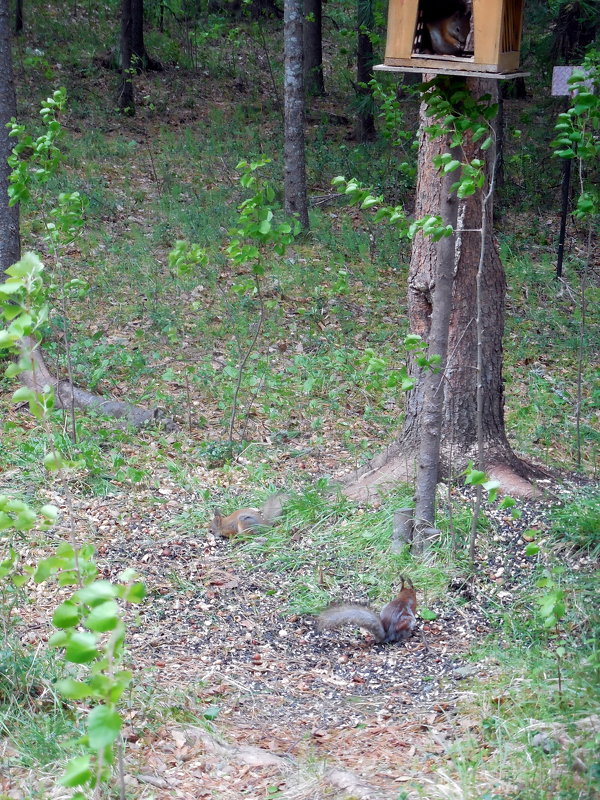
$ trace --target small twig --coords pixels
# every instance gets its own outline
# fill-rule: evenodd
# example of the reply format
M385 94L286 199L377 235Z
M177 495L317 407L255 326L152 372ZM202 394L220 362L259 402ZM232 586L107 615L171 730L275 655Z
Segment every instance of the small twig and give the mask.
M264 299L262 295L259 278L255 275L254 277L260 306L259 318L253 338L242 359L239 366L237 379L233 397L232 408L228 433L228 439L230 446L233 442L233 432L237 411L238 399L245 366L254 348L262 330L265 316L265 308Z
M119 739L117 750L118 768L119 794L120 800L126 800L125 774L124 761L124 746L122 736Z
M244 441L246 432L249 422L249 418L250 412L253 406L256 399L260 393L265 382L266 378L266 371L262 376L260 380L259 384L255 392L251 395L250 400L246 408L244 425L241 432L240 437L241 441Z

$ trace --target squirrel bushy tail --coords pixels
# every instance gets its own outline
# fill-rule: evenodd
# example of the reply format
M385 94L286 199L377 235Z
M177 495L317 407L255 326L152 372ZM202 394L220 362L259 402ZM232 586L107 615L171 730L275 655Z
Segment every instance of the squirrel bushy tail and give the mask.
M378 643L385 641L386 634L379 616L374 610L367 606L349 603L345 604L332 605L319 614L317 624L318 630L329 630L336 629L346 624L351 624L369 631Z
M378 643L387 643L402 642L409 638L416 624L416 593L411 580L400 575L401 588L397 597L385 606L378 615L370 606L351 603L332 605L319 614L317 624L318 630L327 630L336 629L346 624L351 624L369 631Z
M209 527L209 532L214 535L220 535L229 538L239 533L254 532L271 525L281 514L284 506L288 499L288 495L284 493L278 493L267 498L261 509L255 508L243 508L223 518L219 508L215 509L213 519Z
M284 506L289 499L289 495L283 492L279 492L267 498L267 499L261 508L261 515L267 524L271 524L281 516Z

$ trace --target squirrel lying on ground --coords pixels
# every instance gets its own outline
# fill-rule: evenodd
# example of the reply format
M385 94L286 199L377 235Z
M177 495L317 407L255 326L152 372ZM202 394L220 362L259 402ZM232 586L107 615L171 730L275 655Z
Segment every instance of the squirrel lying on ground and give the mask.
M213 519L209 527L209 532L214 535L218 535L228 538L240 533L249 532L255 532L261 528L270 526L279 517L288 498L285 493L278 493L268 497L261 509L253 508L247 508L241 509L225 517L221 515L219 509L215 509Z
M437 0L437 2L424 2L423 9L423 20L429 36L429 44L424 40L425 52L429 49L436 54L453 55L458 56L464 53L466 42L470 32L471 22L471 16L470 11L463 0Z
M340 604L332 605L319 614L317 624L319 630L327 630L336 629L345 624L351 624L369 631L378 643L389 643L402 642L409 638L416 624L416 592L410 579L400 576L401 582L401 589L397 597L386 605L379 614L368 606L357 604Z

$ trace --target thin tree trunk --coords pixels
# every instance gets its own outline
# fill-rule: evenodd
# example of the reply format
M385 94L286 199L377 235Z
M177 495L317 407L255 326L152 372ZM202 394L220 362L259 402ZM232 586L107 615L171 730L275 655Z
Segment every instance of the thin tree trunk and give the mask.
M376 136L376 132L372 106L372 98L371 91L367 85L373 76L374 51L370 35L374 27L373 10L373 0L358 0L357 7L357 25L358 29L357 52L357 85L356 89L358 109L355 124L354 136L356 140L363 143L374 140Z
M16 0L15 5L15 34L18 35L22 33L24 25L23 8L23 0Z
M304 74L306 94L312 96L321 96L325 94L322 54L322 0L304 0Z
M133 0L121 0L121 22L120 45L121 64L122 76L119 89L118 106L121 112L129 116L133 116L135 112L134 90L132 73L133 33L132 10L132 4Z
M10 24L9 15L9 0L0 0L0 73L1 77L0 82L0 273L20 259L19 207L16 205L9 207L8 189L11 170L7 162L13 146L6 127L11 118L16 117L16 101L12 63Z
M424 529L434 527L436 491L439 475L444 395L444 382L447 358L456 253L456 232L458 213L458 200L451 187L456 180L456 173L447 173L442 182L439 212L445 225L452 226L453 235L441 238L436 247L436 265L431 306L428 357L439 356L438 371L427 370L422 377L423 406L420 433L418 466L417 473L415 521L413 550L419 554L424 548ZM451 153L453 160L461 160L460 148L449 149L449 136L445 136L440 148Z
M132 65L138 74L143 71L150 70L162 70L161 63L151 58L147 53L144 41L144 0L131 0L132 36L131 34L132 57Z
M284 204L286 213L297 217L303 229L307 230L309 226L306 180L304 131L305 123L303 72L303 0L284 0L284 126L285 130L284 159Z

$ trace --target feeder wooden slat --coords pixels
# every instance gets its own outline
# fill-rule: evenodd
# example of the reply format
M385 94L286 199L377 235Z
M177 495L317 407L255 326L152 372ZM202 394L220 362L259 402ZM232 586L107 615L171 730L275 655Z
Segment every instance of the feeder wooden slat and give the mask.
M388 23L384 66L395 67L411 67L435 73L437 67L445 71L451 70L455 64L458 72L506 73L513 73L518 69L523 15L523 0L472 0L472 33L469 39L472 43L473 51L462 56L446 56L421 52L423 40L422 4L429 0L389 0Z

